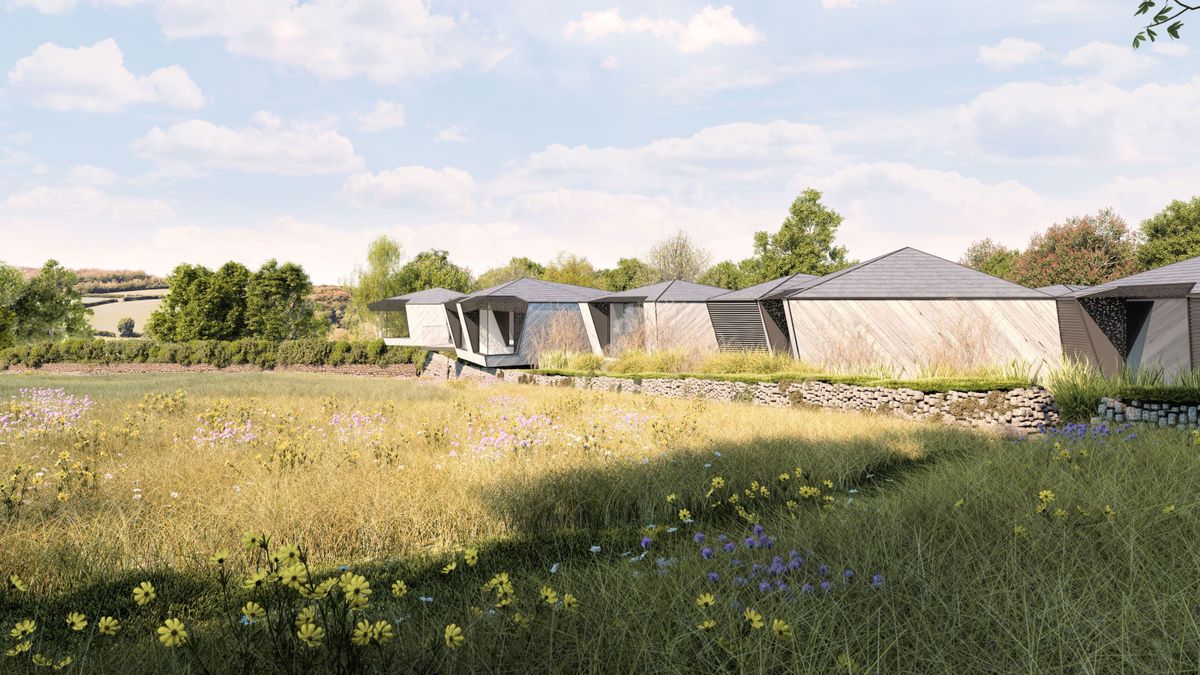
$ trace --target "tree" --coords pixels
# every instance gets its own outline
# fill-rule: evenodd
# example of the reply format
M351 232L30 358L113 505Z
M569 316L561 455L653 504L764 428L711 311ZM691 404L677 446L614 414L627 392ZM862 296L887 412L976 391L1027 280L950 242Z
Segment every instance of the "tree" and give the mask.
M960 260L959 264L999 278L1010 279L1012 274L1012 269L1021 252L1015 249L1010 249L991 239L984 239L971 244Z
M479 276L473 285L473 290L480 290L523 278L542 278L546 271L544 266L526 257L512 257L506 265L488 270Z
M313 288L310 278L301 266L290 262L279 265L276 260L272 259L264 263L260 269L252 275L245 289L246 303L246 336L274 341L318 337L324 333L329 325L318 316L316 304L310 298Z
M1195 197L1186 202L1178 200L1173 201L1161 212L1141 223L1140 230L1142 243L1137 252L1138 268L1143 271L1200 255L1200 197Z
M471 287L471 275L468 269L456 265L449 261L447 250L432 249L420 253L400 269L397 276L399 295L439 287L466 293Z
M812 188L805 190L791 205L788 216L774 235L764 231L756 232L754 236L754 263L739 265L744 272L750 272L751 278L742 280L746 286L797 273L823 275L849 266L846 247L835 245L836 232L843 220L841 215L821 204L822 193Z
M383 235L368 244L366 268L356 267L347 285L350 292L350 302L346 312L346 322L348 327L353 328L366 324L373 324L377 317L367 308L370 303L403 293L400 272L403 266L403 250L396 241Z
M561 252L546 267L541 279L548 281L594 288L603 285L603 281L591 263L584 257Z
M1039 287L1058 284L1096 285L1129 275L1136 271L1135 239L1124 220L1111 209L1104 209L1094 216L1070 217L1065 223L1052 225L1046 232L1034 236L1026 249L1014 263L1011 272L1014 281L1030 287Z
M1184 14L1190 11L1200 10L1200 3L1187 4L1178 0L1162 0L1161 5L1155 0L1138 0L1135 16L1153 16L1151 20L1133 39L1133 46L1136 50L1145 41L1155 42L1158 36L1156 29L1166 25L1167 34L1172 39L1179 39L1183 23L1179 18ZM1159 10L1152 15L1150 11L1157 6Z
M15 305L26 284L25 276L18 269L0 262L0 349L12 346L16 340L15 332L17 321L15 310Z
M215 272L202 265L180 264L167 277L168 292L159 306L149 317L143 331L155 340L177 342L197 340L235 340L248 335L247 320L247 289L252 275L244 265L232 261L226 263Z
M699 283L732 290L743 288L743 273L738 264L727 260L710 267L698 280Z
M617 292L648 285L661 280L655 270L648 264L637 258L621 258L615 268L604 270L600 272L605 288L611 291Z
M118 336L125 338L130 338L135 336L134 330L135 326L134 318L129 317L124 317L117 322L117 330Z
M77 279L74 273L63 267L56 260L48 260L36 275L20 286L6 313L5 323L12 323L12 340L18 342L61 339L67 337L89 337L92 333L87 318L92 311L83 305L81 293L74 287ZM11 282L3 282L7 286L11 286Z
M710 265L711 255L704 249L696 245L686 233L679 231L677 233L655 244L649 252L649 265L656 272L657 281L680 280L695 282Z

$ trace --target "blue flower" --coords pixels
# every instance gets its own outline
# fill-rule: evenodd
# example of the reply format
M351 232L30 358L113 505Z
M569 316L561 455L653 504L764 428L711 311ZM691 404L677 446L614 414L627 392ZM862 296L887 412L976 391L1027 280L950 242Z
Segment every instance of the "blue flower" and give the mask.
M820 564L817 568L818 574L822 576L828 576L830 570L828 566L824 564Z
M753 527L753 532L755 536L759 536L764 533L765 529L761 524L755 524Z
M771 585L769 581L765 581L760 582L759 587L759 591L762 593L768 593L771 589Z
M718 573L714 571L709 571L706 576L710 582L718 582L720 578Z
M705 542L705 535L701 532L696 532L693 537L693 542L699 544Z
M850 569L845 569L842 574L843 578L848 581L854 577L855 573Z
M754 548L756 544L756 540L752 537L748 537L744 540L744 544L749 548Z
M641 539L641 547L644 549L649 549L653 540L648 536L646 536Z
M822 590L828 592L832 586L831 582L827 580L820 581L820 586Z
M809 593L813 592L814 588L811 583L806 583L802 586L801 591L803 593Z
M883 575L879 573L875 573L871 578L870 584L872 588L877 589L881 589L883 585Z
M724 551L731 553L736 550L736 544L732 542L727 542L723 547Z
M742 561L739 559L733 558L732 560L731 558L729 563L731 567L737 567L741 565Z
M737 586L746 586L747 581L744 577L738 576L733 578L733 583Z
M710 559L713 557L714 553L712 548L706 546L701 549L701 555L703 559Z
M251 625L254 621L247 616L242 614L240 621L241 625Z

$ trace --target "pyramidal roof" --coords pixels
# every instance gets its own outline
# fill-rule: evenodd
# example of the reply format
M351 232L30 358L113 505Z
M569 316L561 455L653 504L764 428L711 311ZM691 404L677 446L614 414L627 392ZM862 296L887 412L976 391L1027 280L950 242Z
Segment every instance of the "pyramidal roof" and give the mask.
M424 304L435 305L453 301L463 297L462 293L439 287L433 288L393 297L367 304L368 308L374 311L398 311L406 305L411 304L417 305Z
M801 273L782 277L742 289L727 292L721 295L711 298L714 301L754 301L774 296L781 293L799 288L819 278L815 276Z
M703 302L715 296L727 293L726 289L680 280L669 280L653 284L610 294L599 300L610 302Z
M1092 287L1079 292L1077 296L1090 296L1123 289L1133 289L1139 287L1160 286L1177 286L1183 294L1200 294L1200 256L1198 256L1110 282Z
M906 247L819 278L772 294L774 298L817 299L1044 299L1052 297L1046 293L995 277L916 249Z
M1061 297L1066 296L1091 288L1085 285L1069 284L1057 284L1038 288L1037 290L1056 297Z
M477 300L489 297L514 297L529 303L582 302L594 299L605 293L597 289L530 278L521 278L472 293L459 299L461 301Z

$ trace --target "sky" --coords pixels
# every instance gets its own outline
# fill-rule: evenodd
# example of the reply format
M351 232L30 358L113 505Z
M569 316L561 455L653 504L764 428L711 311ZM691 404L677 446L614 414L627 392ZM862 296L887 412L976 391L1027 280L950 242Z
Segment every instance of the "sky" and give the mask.
M653 243L682 229L720 261L748 256L754 230L776 230L799 192L814 186L845 219L838 238L861 260L908 245L955 260L971 241L989 237L1018 248L1054 222L1111 206L1133 226L1175 200L1200 194L1200 35L1132 50L1134 0L801 0L716 3L652 0L633 3L512 0L480 2L395 0L0 0L0 261L34 267L51 257L68 266L137 269L163 275L182 261L216 266L231 258L255 267L269 257L301 263L319 284L346 280L378 235L395 237L409 254L438 247L478 274L518 255L545 261L562 251L585 255L599 267L646 253Z

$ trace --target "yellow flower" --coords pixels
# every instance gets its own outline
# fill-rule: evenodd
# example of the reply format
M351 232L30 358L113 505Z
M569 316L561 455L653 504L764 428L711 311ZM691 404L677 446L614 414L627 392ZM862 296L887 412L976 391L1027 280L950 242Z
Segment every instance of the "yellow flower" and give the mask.
M336 579L330 578L313 587L311 584L301 586L299 591L303 598L314 600L322 600L337 583Z
M259 569L249 575L243 582L243 588L250 590L258 589L267 585L270 580L270 576L266 570Z
M303 563L296 563L289 566L279 573L279 579L282 584L290 588L299 589L301 585L307 582L308 578L307 572Z
M156 592L152 584L148 581L144 581L132 590L132 596L135 602L140 606L144 606L156 598Z
M446 565L442 568L441 573L445 575L445 574L449 574L456 569L457 565L457 561L451 561Z
M263 607L257 603L252 601L249 601L242 607L241 612L242 615L251 621L263 620L266 616L266 613Z
M67 624L73 631L82 631L87 627L88 623L84 614L79 612L70 612L65 619Z
M469 566L475 566L478 561L478 549L471 547L473 548L466 548L463 553L464 557L464 562Z
M681 521L691 521L692 517L691 512L687 509L680 509L678 515Z
M1106 505L1104 509L1105 516L1110 520L1115 519L1116 515L1115 511L1111 505Z
M351 639L352 643L358 646L366 646L370 644L373 637L373 629L372 624L368 621L364 620L358 622L352 634Z
M469 612L472 618L481 618L483 615L483 610L479 607L473 605L469 607Z
M315 648L319 647L325 634L324 629L312 623L305 623L298 628L297 637L307 646L311 648Z
M456 624L448 624L444 630L444 642L447 648L451 649L455 649L461 646L464 641L463 630Z
M40 667L50 667L54 664L49 658L40 653L36 653L30 658L33 664Z
M97 631L102 635L111 636L115 636L120 629L120 624L118 620L110 616L105 616L100 618L97 624Z
M392 594L397 598L402 598L407 594L408 590L407 586L404 581L398 580L393 583L391 590Z
M823 485L824 485L826 489L833 489L834 485L832 481L827 479L823 481Z
M1027 534L1027 530L1023 525L1018 525L1013 527L1013 532L1015 536L1024 536Z
M558 600L557 592L552 588L548 586L543 586L541 589L541 597L544 602L551 605L556 604Z
M954 504L954 508L957 509L961 508L965 503L965 499L959 498Z
M705 631L710 630L716 627L717 623L714 619L707 619L695 625L698 630Z
M394 628L387 620L380 620L375 623L372 628L374 639L381 644L388 641L394 637Z
M24 581L16 574L11 574L8 580L10 587L19 592L23 593L28 591L28 587Z
M514 600L514 595L506 593L505 594L499 595L497 601L494 605L494 608L501 609L511 604Z
M15 640L32 634L36 629L36 621L32 619L25 619L14 624L14 627L11 629L10 634Z
M677 497L676 493L671 493L666 497L666 501L669 503L673 503L676 501Z
M306 606L298 612L294 622L295 626L299 629L302 625L315 623L315 608L311 606Z
M515 624L519 626L525 626L529 624L529 619L525 615L520 612L513 613L512 619Z
M62 670L68 666L73 662L73 657L68 655L64 657L57 662L53 665L54 670Z
M564 608L570 611L573 611L577 609L579 604L577 599L572 593L564 593L562 600Z
M716 600L714 594L706 592L698 596L694 602L701 608L708 608L713 606Z
M210 564L220 567L225 565L229 558L229 552L222 550L211 555L209 559Z
M820 494L820 490L816 487L807 485L799 488L798 491L799 496L806 498L811 498L816 497Z
M786 622L780 619L774 619L772 622L772 631L775 636L781 639L791 638L792 634L792 630Z
M176 647L185 642L188 636L184 623L177 619L171 618L167 618L164 622L157 630L159 640L165 646L169 648Z
M1052 502L1056 499L1055 493L1052 490L1044 489L1039 492L1038 497L1039 501L1048 504Z
M755 610L751 608L747 608L744 612L743 616L752 629L760 629L764 627L764 623L763 616Z
M777 478L779 481L784 482L790 480L791 476L789 473L785 472L780 474Z
M345 573L339 582L347 603L353 608L359 609L366 606L372 591L368 582L364 577L355 574Z
M252 548L265 547L266 540L265 535L251 531L245 531L242 537L242 543L247 548Z
M716 476L711 479L711 488L715 490L724 487L726 483L724 478L720 476Z
M1065 519L1069 515L1067 511L1061 508L1056 508L1053 514L1055 518L1061 519Z
M1175 512L1176 508L1175 504L1168 504L1162 508L1162 513L1169 514Z
M271 560L281 566L290 565L300 560L300 555L298 547L293 544L280 546L271 556Z
M28 652L32 646L32 641L25 641L15 644L13 647L6 651L6 656L13 657Z

